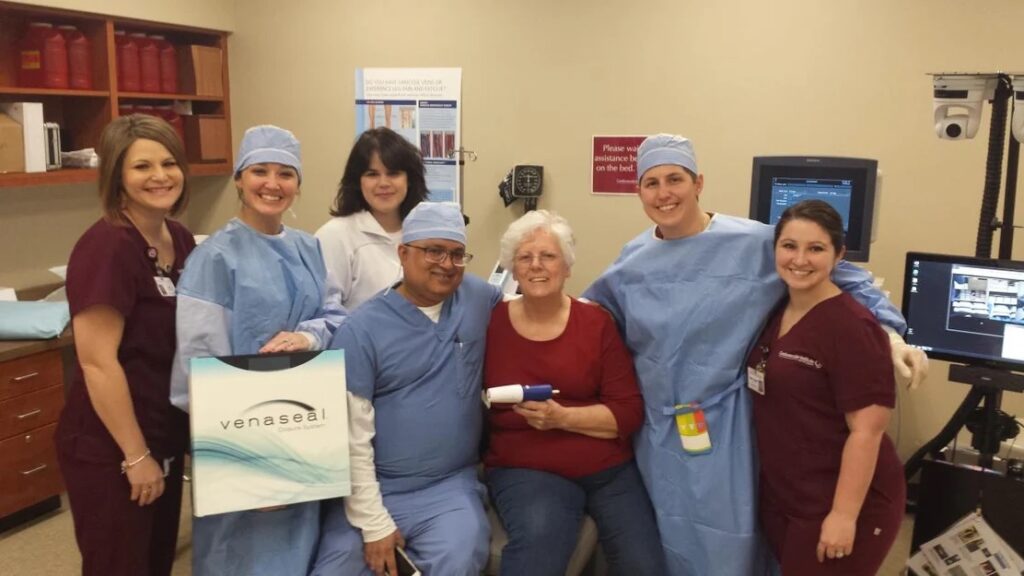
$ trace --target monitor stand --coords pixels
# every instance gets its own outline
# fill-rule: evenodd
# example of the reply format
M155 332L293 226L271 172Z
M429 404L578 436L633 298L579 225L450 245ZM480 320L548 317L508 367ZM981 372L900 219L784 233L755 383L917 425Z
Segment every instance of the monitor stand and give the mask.
M1024 375L1001 369L978 366L951 364L949 368L949 381L971 385L982 394L983 406L974 410L968 417L964 423L972 433L972 446L980 452L978 464L985 468L992 468L994 455L998 454L1002 440L1017 436L1017 424L1013 417L1002 412L1000 408L1003 391L1020 392L1024 391Z
M949 381L1016 392L1024 392L1024 375L1005 370L978 366L951 364L949 368Z

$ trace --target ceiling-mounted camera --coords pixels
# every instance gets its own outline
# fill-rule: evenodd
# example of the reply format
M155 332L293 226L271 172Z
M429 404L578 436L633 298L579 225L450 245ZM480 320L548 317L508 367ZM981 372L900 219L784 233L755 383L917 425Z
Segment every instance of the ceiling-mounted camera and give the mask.
M936 134L939 138L955 140L974 138L980 125L983 104L994 97L998 79L997 74L954 73L933 73L933 110Z

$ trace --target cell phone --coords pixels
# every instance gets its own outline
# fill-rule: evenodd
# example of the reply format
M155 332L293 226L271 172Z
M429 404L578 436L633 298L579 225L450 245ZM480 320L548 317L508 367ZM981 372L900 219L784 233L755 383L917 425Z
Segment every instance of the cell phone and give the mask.
M419 570L409 558L402 548L396 546L395 551L395 557L397 569L397 576L422 576L422 574Z

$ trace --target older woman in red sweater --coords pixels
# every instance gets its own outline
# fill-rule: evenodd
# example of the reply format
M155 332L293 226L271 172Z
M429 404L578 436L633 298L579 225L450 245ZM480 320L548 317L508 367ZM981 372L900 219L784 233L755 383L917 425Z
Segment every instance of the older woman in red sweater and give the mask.
M499 304L493 311L488 331L484 377L487 388L511 384L549 384L559 391L558 397L541 402L527 401L504 408L496 404L489 413L490 444L484 459L491 496L510 539L502 554L501 575L563 575L574 548L583 515L588 513L598 525L599 538L614 574L661 575L666 573L660 540L650 501L633 459L631 436L643 422L643 405L631 360L611 317L602 309L580 302L564 293L563 288L574 261L574 239L566 219L543 210L528 213L510 226L501 240L501 261L519 283L522 298Z

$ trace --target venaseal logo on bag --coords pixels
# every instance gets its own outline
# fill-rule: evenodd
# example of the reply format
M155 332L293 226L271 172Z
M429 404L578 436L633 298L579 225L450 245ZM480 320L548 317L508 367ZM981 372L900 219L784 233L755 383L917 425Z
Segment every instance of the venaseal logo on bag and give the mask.
M276 427L279 432L284 432L296 430L307 430L324 426L327 419L327 413L326 408L317 408L309 404L294 400L286 399L272 399L254 405L244 410L238 418L218 421L224 430L231 428L238 429L269 427Z

